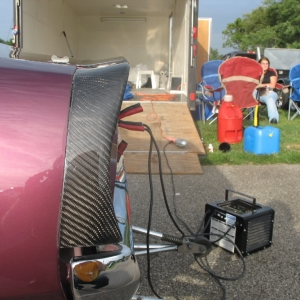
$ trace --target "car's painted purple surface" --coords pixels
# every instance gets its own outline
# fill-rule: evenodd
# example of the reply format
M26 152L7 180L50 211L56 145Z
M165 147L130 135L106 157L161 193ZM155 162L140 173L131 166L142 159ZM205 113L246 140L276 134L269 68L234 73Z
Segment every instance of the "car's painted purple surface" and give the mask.
M48 63L33 62L0 58L0 255L1 259L0 276L0 282L1 298L18 297L23 299L30 295L30 299L34 299L37 295L45 294L45 299L63 298L60 285L58 266L58 227L63 176L68 118L72 79L76 67L70 66L55 65Z

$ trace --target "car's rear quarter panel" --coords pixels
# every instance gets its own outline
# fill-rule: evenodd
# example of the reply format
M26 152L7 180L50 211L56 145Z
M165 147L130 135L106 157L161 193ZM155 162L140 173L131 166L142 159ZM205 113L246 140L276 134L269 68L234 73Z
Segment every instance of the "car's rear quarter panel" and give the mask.
M64 166L68 119L72 78L76 67L4 59L0 59L0 230L0 251L1 257L0 282L1 298L13 297L34 299L34 297L44 294L46 298L62 298L57 262L58 258L58 222L63 181Z

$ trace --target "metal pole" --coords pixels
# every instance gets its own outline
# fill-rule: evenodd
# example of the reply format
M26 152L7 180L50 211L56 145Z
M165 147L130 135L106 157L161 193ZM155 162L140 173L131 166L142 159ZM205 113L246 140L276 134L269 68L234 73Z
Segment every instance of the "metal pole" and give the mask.
M65 37L67 43L71 56L72 58L73 56L73 54L70 46L65 32L64 30L63 33Z

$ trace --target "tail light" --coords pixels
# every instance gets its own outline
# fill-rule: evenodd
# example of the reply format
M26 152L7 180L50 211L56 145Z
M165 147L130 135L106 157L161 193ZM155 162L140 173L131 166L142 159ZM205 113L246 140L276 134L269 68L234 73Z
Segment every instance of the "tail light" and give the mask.
M198 31L196 26L194 26L193 29L193 39L196 40L197 38L197 31Z
M197 55L197 46L195 45L192 46L193 52L193 57L194 59Z
M189 100L191 101L195 101L196 97L196 94L194 93L190 93Z

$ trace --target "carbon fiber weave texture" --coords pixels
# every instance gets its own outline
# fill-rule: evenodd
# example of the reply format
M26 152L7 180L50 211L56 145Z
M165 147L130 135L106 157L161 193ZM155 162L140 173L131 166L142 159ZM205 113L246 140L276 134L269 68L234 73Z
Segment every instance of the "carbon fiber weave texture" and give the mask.
M115 132L119 113L129 73L129 66L125 59L102 64L79 67L74 76L69 120L65 170L60 229L60 247L85 247L109 243L116 243L121 240L121 236L113 208L110 184L110 155L113 137Z

